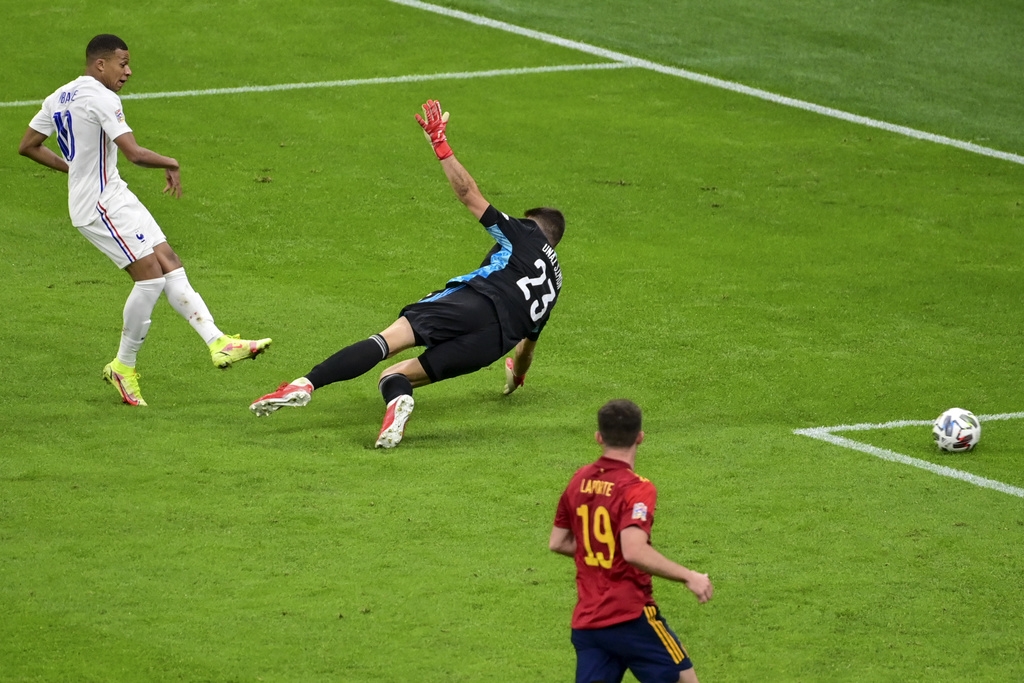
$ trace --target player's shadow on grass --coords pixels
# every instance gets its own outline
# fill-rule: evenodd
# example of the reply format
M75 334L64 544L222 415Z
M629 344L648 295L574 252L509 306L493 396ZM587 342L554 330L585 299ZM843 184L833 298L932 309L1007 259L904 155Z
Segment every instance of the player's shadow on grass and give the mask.
M513 433L527 423L536 426L538 406L548 405L554 398L552 392L543 390L521 391L507 397L488 383L488 387L470 386L454 391L452 385L429 386L415 391L416 407L407 427L402 443L395 451L380 450L381 456L413 450L445 450L476 446ZM299 409L283 408L270 416L258 419L259 424L248 430L250 434L300 439L327 437L333 439L337 449L373 450L385 406L379 397L371 395L353 395L339 391L327 393L318 401L316 395L309 405ZM552 430L553 435L559 431L556 425Z

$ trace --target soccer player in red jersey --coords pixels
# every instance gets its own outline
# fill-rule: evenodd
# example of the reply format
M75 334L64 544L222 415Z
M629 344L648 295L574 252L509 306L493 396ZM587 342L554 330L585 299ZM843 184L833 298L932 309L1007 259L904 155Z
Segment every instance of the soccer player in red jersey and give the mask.
M572 641L577 653L576 683L619 683L628 668L641 683L667 682L698 683L690 657L659 612L652 593L651 575L681 582L704 604L712 597L713 587L708 576L669 560L649 544L657 496L655 485L633 471L638 446L644 439L641 409L629 400L612 400L599 410L596 441L602 448L602 456L595 462L577 470L559 501L549 544L550 550L576 559L578 601L572 617Z

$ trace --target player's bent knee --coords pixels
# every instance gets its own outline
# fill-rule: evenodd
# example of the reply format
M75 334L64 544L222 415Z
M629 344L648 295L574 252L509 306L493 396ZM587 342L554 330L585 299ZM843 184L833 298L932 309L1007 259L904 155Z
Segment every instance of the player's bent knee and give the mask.
M404 375L408 378L409 377L410 363L413 361L407 360L385 368L381 373L379 379L381 380L388 376L398 374Z
M168 273L183 267L183 264L180 258L167 242L162 242L154 247L154 253L164 274Z
M397 370L396 371L397 366L391 366L391 367L384 369L381 373L378 379L378 382L382 380L386 377L397 374L404 374Z
M142 281L155 279L163 276L163 272L160 263L154 254L150 253L125 267L125 271L129 274L133 281Z
M432 382L423 368L418 359L410 359L391 366L383 370L380 376L380 381L389 375L398 374L402 374L411 382L414 388L423 386Z
M389 351L389 357L413 347L417 345L415 334L408 320L404 316L399 318L387 328L380 333L388 345Z

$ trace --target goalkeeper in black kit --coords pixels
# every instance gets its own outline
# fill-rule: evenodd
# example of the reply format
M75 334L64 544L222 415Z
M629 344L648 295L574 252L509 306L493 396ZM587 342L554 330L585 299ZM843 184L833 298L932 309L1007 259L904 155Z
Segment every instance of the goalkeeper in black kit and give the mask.
M527 210L524 218L512 218L493 207L483 196L474 180L454 155L444 133L449 117L436 100L428 100L416 119L429 140L455 194L496 242L476 271L450 279L445 287L402 309L396 321L381 332L342 349L299 378L256 400L249 408L258 416L266 416L282 407L300 407L308 404L315 389L361 376L386 359L413 346L427 347L419 357L391 365L382 372L378 385L387 408L375 447L392 448L401 443L406 425L414 409L413 389L476 371L487 366L514 349L513 355L505 361L506 378L504 393L509 394L521 386L532 361L535 345L557 302L563 279L555 249L565 230L564 216L556 209L544 207Z

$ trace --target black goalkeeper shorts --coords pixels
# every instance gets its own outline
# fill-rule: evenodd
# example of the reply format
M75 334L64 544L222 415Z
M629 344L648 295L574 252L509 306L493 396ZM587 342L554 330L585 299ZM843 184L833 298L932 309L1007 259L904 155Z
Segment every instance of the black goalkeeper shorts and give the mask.
M427 346L426 351L418 357L430 381L435 382L474 372L503 357L505 352L499 320L493 304L489 298L468 286L463 285L442 290L404 308L399 315L406 317L414 332L417 345Z

